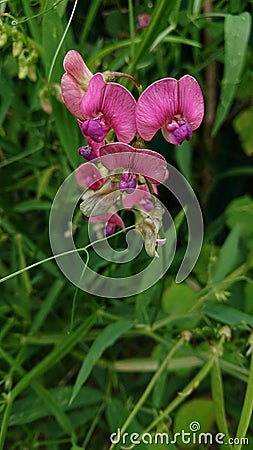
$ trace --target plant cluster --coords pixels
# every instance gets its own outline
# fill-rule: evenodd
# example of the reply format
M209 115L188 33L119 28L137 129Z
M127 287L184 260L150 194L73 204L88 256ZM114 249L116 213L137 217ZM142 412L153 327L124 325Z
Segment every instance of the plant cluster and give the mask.
M251 25L252 1L244 0L170 0L103 0L72 1L62 0L0 0L0 272L0 336L1 420L0 449L94 450L135 446L138 450L179 449L231 449L251 448L253 440L253 338L252 272L253 268L252 131L253 110L252 31ZM82 196L81 212L77 203L71 223L62 225L61 238L67 247L72 239L86 267L103 277L115 279L129 278L153 263L162 265L164 252L168 255L176 237L162 227L166 210L170 212L177 236L176 251L168 271L150 288L141 292L141 283L149 282L148 276L140 281L140 293L123 297L120 288L114 297L96 296L73 285L58 268L48 236L50 212L59 187L73 171ZM167 173L167 163L179 170L199 200L204 220L204 239L199 259L188 277L181 284L175 281L188 246L187 209L162 186L173 181L172 173ZM104 259L92 248L88 234L90 225L94 227L97 243L109 242L113 250L125 254L127 230L134 227L143 237L144 247L137 257L122 264ZM71 192L64 201L72 203ZM184 442L189 431L191 442ZM178 432L182 438L173 443Z

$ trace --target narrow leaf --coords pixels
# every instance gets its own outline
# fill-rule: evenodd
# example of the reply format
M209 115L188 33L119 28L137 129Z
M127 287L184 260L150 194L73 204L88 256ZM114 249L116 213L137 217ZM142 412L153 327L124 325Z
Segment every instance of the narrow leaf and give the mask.
M154 41L159 34L161 27L161 25L166 17L168 17L170 11L175 7L176 1L172 0L169 2L166 0L159 0L156 4L153 10L152 17L148 27L143 31L142 38L140 44L137 48L133 59L131 62L129 69L129 73L133 73L135 71L137 64L139 64L150 50L151 46L152 46Z
M103 330L95 340L92 345L87 355L84 360L80 370L78 374L76 382L73 389L72 397L70 402L72 402L79 392L82 386L85 382L90 374L93 367L100 357L105 350L109 347L120 337L132 327L134 323L122 320L115 323L110 324Z
M73 169L77 167L80 162L80 157L78 153L79 141L79 135L80 131L78 127L76 119L68 112L66 107L54 99L52 98L53 111L55 120L55 124L58 135L62 146Z
M235 96L237 86L240 81L245 59L251 27L251 15L247 12L243 12L242 14L234 16L235 15L228 15L225 19L225 26L224 33L225 31L224 58L224 72L221 87L220 101L218 106L216 118L213 129L212 134L216 135L220 127L224 121Z
M207 303L204 308L204 312L207 316L212 318L218 322L233 326L238 325L241 323L242 325L247 324L253 327L253 316L249 314L243 312L235 308L228 306L229 305Z
M231 272L235 266L237 261L238 254L239 248L239 239L242 232L242 228L240 224L237 224L231 231L224 243L220 251L219 257L217 262L214 268L212 279L212 283L217 283L223 280L227 274Z
M63 288L65 284L65 280L56 280L53 284L49 290L47 295L45 299L44 299L40 309L38 311L33 320L30 331L30 334L35 334L40 329L42 325L45 321L49 313L57 299L59 294Z
M37 194L37 199L39 199L43 196L47 189L48 185L48 184L53 173L57 168L57 166L55 165L51 165L53 166L47 168L41 173L40 174L38 185Z
M43 16L42 29L42 43L44 51L44 60L46 75L48 77L50 68L56 51L64 31L63 23L56 9L52 9ZM58 83L63 72L62 63L66 52L65 43L62 47L57 58L53 72L53 75L50 80ZM46 9L52 8L53 4L53 0L47 0L46 5Z

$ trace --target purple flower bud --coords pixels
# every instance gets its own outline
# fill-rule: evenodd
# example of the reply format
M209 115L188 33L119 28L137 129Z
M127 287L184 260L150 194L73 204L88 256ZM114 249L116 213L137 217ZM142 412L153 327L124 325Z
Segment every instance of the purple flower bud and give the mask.
M105 236L107 237L111 235L115 232L116 228L116 224L112 223L109 222L111 221L108 221L105 227Z
M133 193L136 187L138 179L138 176L135 174L127 172L122 172L121 178L119 182L119 188L121 192L127 192L128 194Z
M79 154L84 158L89 161L95 159L97 156L96 152L88 145L87 146L83 146L78 149Z
M186 121L185 123L178 128L173 131L173 134L175 139L177 143L177 145L181 145L182 142L186 139L186 140L190 140L192 136L192 130L190 126Z
M101 117L93 119L85 120L81 123L80 127L82 132L84 136L89 136L93 141L98 142L102 142L104 139L110 128L105 122L102 117Z
M153 209L153 205L154 206L151 198L145 198L140 201L141 208L142 206L144 210L145 208L145 211L149 212Z

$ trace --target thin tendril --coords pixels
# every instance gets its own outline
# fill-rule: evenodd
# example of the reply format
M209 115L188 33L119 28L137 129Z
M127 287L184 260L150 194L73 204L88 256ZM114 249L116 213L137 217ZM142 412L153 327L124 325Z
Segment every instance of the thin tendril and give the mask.
M36 267L42 264L50 261L62 256L64 256L75 253L76 252L86 251L87 249L91 247L95 244L102 242L110 238L135 227L135 224L133 224L111 235L97 240L85 246L86 247L77 248L49 257L37 262L10 274L0 279L0 283L2 283L26 271Z
M75 291L72 303L71 313L70 328L69 332L72 332L74 320L75 309L76 305L77 297L79 290L78 285L75 289ZM86 248L84 248L84 252L86 253L86 261L80 277L79 280L78 284L79 286L80 282L84 275L89 262L89 254Z
M52 74L55 64L56 60L60 50L65 38L72 21L75 11L78 1L79 0L75 0L75 1L70 17L64 32L62 37L57 48L52 61L49 72L48 79L48 83L50 83L51 78Z

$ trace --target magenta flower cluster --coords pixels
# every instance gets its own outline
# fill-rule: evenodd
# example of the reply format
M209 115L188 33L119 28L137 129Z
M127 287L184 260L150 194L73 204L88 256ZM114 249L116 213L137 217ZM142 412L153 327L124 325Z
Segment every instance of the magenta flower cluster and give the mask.
M87 161L76 170L77 183L86 189L81 206L82 212L94 223L105 223L105 236L115 233L117 226L124 228L125 224L117 212L120 203L124 209L134 210L136 220L136 228L142 233L147 253L151 256L158 256L156 246L165 243L158 235L162 224L163 209L157 197L151 194L157 194L156 186L164 181L168 175L166 160L158 153L145 148L145 141L150 141L160 128L166 141L178 146L185 140L191 140L192 132L200 126L204 112L204 105L202 93L198 83L192 76L186 75L179 80L172 78L165 78L155 82L145 89L137 101L125 87L112 81L113 77L124 76L133 79L130 75L109 72L92 74L77 51L70 50L64 60L64 73L61 83L62 97L67 108L76 117L81 131L88 144L79 148L79 152ZM111 199L106 201L106 209L100 214L92 214L92 210L98 201L106 197Z

